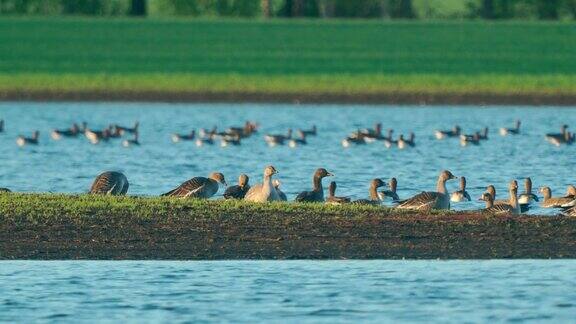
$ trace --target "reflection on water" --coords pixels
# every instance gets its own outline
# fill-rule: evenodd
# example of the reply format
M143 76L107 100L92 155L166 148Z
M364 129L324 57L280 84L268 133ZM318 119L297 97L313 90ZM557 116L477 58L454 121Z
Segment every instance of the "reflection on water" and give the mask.
M274 164L280 172L284 190L292 198L300 191L311 187L311 176L315 168L324 167L336 174L338 194L361 198L366 197L369 179L398 177L400 197L405 197L423 190L433 189L440 169L450 169L455 175L466 175L471 196L477 199L488 183L494 183L501 199L506 193L508 180L531 176L535 187L550 185L556 195L564 194L567 185L576 183L574 172L575 145L557 148L545 142L542 136L548 132L558 132L561 123L576 125L576 110L571 108L483 107L407 107L274 105L194 104L88 103L0 103L0 119L6 119L6 131L0 135L0 185L27 192L86 192L94 176L105 170L120 170L129 177L131 194L156 195L167 191L188 178L217 170L223 172L231 184L242 171L249 174L253 181L259 181L264 165ZM50 129L68 127L74 122L87 121L93 128L101 128L113 123L132 125L135 120L140 121L142 146L125 148L117 141L91 146L84 138L56 141L49 138ZM173 144L169 135L175 132L186 133L193 129L239 125L249 119L261 123L261 132L237 146L197 148L192 142ZM415 132L417 147L409 150L387 149L380 143L345 149L339 143L347 134L359 127L369 127L381 120L385 129L394 128L397 134ZM309 128L313 124L319 125L318 137L309 137L309 145L293 149L286 147L268 148L262 138L265 133L283 133L289 128ZM479 146L461 148L456 140L436 141L433 130L450 128L455 124L461 125L465 132L472 132L486 126L490 128L490 139ZM17 134L30 134L35 128L41 131L39 147L18 148L15 143ZM522 135L502 137L496 133L501 126L511 127L516 118L522 119ZM457 209L481 208L482 203L474 201L455 205ZM458 182L449 183L449 190L457 190ZM531 213L549 213L536 207Z
M360 321L377 323L403 321L416 322L488 322L527 321L573 322L576 309L576 262L543 260L527 261L248 261L176 262L32 261L2 262L0 269L1 292L0 297L0 322L7 322L116 322L188 322L192 321L245 322L308 322Z

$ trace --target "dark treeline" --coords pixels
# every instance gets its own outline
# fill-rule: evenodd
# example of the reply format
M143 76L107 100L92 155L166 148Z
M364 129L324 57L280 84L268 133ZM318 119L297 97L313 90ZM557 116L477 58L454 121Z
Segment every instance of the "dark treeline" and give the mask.
M576 0L0 0L0 14L65 15L85 15L108 16L122 15L141 16L213 16L236 17L264 17L357 18L448 19L452 18L467 19L535 19L554 20L567 18L576 19Z

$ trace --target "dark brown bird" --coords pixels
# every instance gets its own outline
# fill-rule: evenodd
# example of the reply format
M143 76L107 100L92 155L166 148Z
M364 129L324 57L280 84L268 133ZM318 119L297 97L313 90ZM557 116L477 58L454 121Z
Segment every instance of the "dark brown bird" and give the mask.
M335 181L331 181L329 185L329 194L327 198L326 199L326 203L329 204L339 205L340 204L348 203L351 201L350 198L346 197L339 197L335 196L335 193L337 186Z
M30 145L38 145L39 141L39 131L34 131L32 137L26 137L22 135L19 135L16 141L17 145L23 147L21 146Z
M371 180L369 190L369 199L361 199L353 201L354 204L360 204L379 205L381 201L380 202L380 198L378 194L378 188L385 186L387 186L385 182L378 178Z
M301 202L324 202L324 196L322 184L322 179L329 176L333 176L334 175L323 168L318 168L315 172L313 176L313 191L304 191L297 195L294 201Z
M176 188L168 192L161 195L161 196L182 197L186 197L200 198L207 199L211 197L218 191L219 187L219 183L226 186L226 182L223 174L215 172L210 174L208 178L204 177L195 177L183 183Z
M245 174L241 174L239 177L238 181L238 185L231 186L226 189L224 194L224 198L227 199L243 199L250 188L249 183L248 185L249 180L249 177Z
M119 172L111 171L107 171L97 176L91 187L90 192L92 194L119 195L124 195L128 192L129 185L128 181L125 175Z

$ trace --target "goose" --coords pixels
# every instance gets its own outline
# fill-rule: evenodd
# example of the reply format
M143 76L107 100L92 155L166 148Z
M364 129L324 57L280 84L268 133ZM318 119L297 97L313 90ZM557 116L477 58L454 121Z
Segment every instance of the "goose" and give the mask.
M298 147L296 146L306 145L307 143L306 136L307 136L303 131L299 130L298 132L299 138L293 138L288 141L288 143L289 147L294 148Z
M317 129L316 125L313 125L311 129L305 130L298 130L305 136L316 136L317 134Z
M161 195L162 196L180 197L189 198L187 197L207 199L211 197L216 194L219 188L219 184L227 186L224 175L218 172L213 172L207 177L195 177L183 183L176 188L168 192Z
M345 148L349 147L354 144L355 145L361 145L366 144L365 138L366 137L358 132L356 132L342 140L341 145Z
M89 192L91 194L119 195L125 195L127 192L129 187L129 183L126 177L123 173L114 171L108 171L104 172L97 176L92 185Z
M250 188L249 184L249 177L245 174L241 174L239 177L238 181L238 185L231 186L226 189L224 193L224 198L227 199L243 199Z
M550 187L542 187L538 190L543 196L543 202L541 203L541 207L546 208L559 208L566 207L575 200L574 196L556 197L552 197L552 193Z
M134 138L132 139L126 139L122 141L122 145L123 147L138 146L140 145L139 138L139 132L137 131L132 134L134 134Z
M80 134L80 130L79 126L75 123L74 123L71 128L67 129L60 130L56 129L52 130L51 135L52 139L58 141L56 140L60 140L64 137L76 137Z
M521 120L516 120L515 123L515 127L513 128L504 128L506 127L500 128L500 135L503 136L512 135L516 135L520 133Z
M384 201L387 198L391 198L393 202L397 202L400 200L398 195L397 194L397 179L393 177L393 178L390 179L389 184L389 190L385 190L378 192L378 196L380 200Z
M439 140L440 140L451 137L456 137L460 135L461 134L461 130L460 126L456 125L450 130L436 130L435 133L435 137Z
M489 130L488 127L484 127L483 131L479 134L479 140L487 140L488 138L488 134Z
M212 126L214 127L210 130L204 129L206 128L202 128L199 130L199 134L200 138L205 138L212 137L217 134L217 126Z
M407 147L408 145L404 139L403 134L400 134L399 138L397 142L397 145L399 149L403 149Z
M571 133L563 129L564 133L565 134L547 134L546 136L546 140L550 143L556 146L560 146L563 144L571 144L573 140L573 137Z
M569 126L565 124L561 126L561 132L559 133L548 133L545 135L545 139L549 141L554 140L561 142L565 141L566 137L567 130L569 127Z
M139 123L140 122L136 121L133 127L125 127L115 124L114 127L119 134L121 136L122 136L127 133L134 134L138 132L139 124Z
M460 190L453 192L450 196L450 201L453 202L471 201L471 200L470 196L466 190L466 179L463 175L460 179Z
M383 138L382 133L382 124L380 123L376 123L374 127L374 129L365 129L360 131L360 133L364 136L364 140L369 143L379 140Z
M107 141L110 137L110 130L107 128L101 131L91 130L88 128L86 128L84 133L86 138L88 139L90 143L94 144L98 144L102 141Z
M4 120L0 119L0 133L3 133L4 131Z
M193 130L188 134L181 134L175 133L171 135L172 142L177 143L183 141L190 141L195 139L195 130Z
M411 147L415 147L415 135L412 131L409 138L404 140L407 145Z
M246 194L244 200L252 202L260 202L260 203L272 201L280 201L281 199L279 195L272 182L272 176L279 173L272 165L265 167L264 171L263 182L255 185L250 188Z
M272 183L279 197L279 200L282 201L287 201L287 197L285 193L281 191L280 187L281 185L281 181L278 179L273 179L273 181Z
M310 191L304 191L300 193L296 196L295 201L300 202L324 202L324 194L322 184L322 179L326 177L332 176L334 175L323 168L318 168L315 172L313 176L313 189Z
M390 135L390 136L383 139L384 146L389 149L390 148L394 146L394 145L398 145L399 141L400 140L394 140L391 134ZM404 142L406 141L404 138Z
M221 147L233 146L237 146L241 145L241 139L240 135L236 134L234 135L226 135L221 137Z
M470 144L475 145L479 145L480 143L480 134L479 132L475 132L475 134L471 135L460 135L460 142L461 146L466 146Z
M257 127L258 127L256 123L248 121L246 121L243 127L230 127L225 131L229 134L232 135L236 134L240 136L242 138L246 138L257 132Z
M533 200L535 201L539 201L538 197L534 194L532 192L532 182L530 177L525 178L525 192L519 195L518 200L520 205L521 204L530 204Z
M284 142L292 138L292 129L288 129L287 133L286 135L276 134L268 134L264 136L264 138L266 142L269 146L284 145Z
M485 201L486 203L486 208L482 211L493 215L508 215L512 214L515 215L517 214L515 209L511 205L507 204L494 205L494 199L490 193L486 192L485 192L479 200Z
M385 182L378 178L371 180L369 190L369 199L361 199L353 201L354 204L362 204L375 205L379 205L381 201L377 190L381 187L386 186Z
M576 207L572 207L562 212L562 215L570 217L576 217Z
M444 169L439 175L437 183L436 191L432 192L422 192L407 200L401 202L396 208L405 209L427 211L434 209L439 210L446 209L450 209L450 197L446 188L446 182L452 179L458 178L449 171Z
M120 138L122 137L124 133L116 126L112 124L111 123L108 127L109 133L108 131L109 137L110 138Z
M202 136L195 141L196 146L201 147L205 145L213 145L215 141L216 137L216 133L214 132L212 132L204 136Z
M22 135L19 135L16 141L17 145L21 147L22 147L26 145L38 145L39 141L39 131L34 131L32 137L26 137Z
M494 186L493 185L489 185L486 190L487 193L491 194L492 198L493 196L493 201L494 205L505 205L510 204L510 199L504 200L496 200L496 191ZM519 202L520 212L522 213L527 212L530 208L529 204L520 204ZM515 180L512 181L515 182ZM516 185L517 187L517 182Z
M335 193L337 186L335 181L331 181L329 185L329 191L328 189L329 194L327 198L326 199L326 203L329 204L338 205L346 203L348 203L351 201L350 198L346 197L339 197L335 196Z

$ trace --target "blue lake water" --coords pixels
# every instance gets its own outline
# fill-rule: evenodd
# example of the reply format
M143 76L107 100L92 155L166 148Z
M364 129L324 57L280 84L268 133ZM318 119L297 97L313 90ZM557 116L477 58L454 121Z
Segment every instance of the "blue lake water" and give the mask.
M558 132L561 124L566 123L576 128L576 109L553 107L442 107L267 105L259 104L166 104L120 103L0 103L0 119L6 120L6 131L0 135L0 186L23 192L56 192L77 193L86 192L95 176L104 170L119 170L126 174L130 182L130 195L156 195L167 191L193 176L204 176L215 170L223 172L230 183L235 183L240 172L250 174L252 183L260 181L263 167L268 164L276 165L285 192L291 200L298 192L311 188L311 175L316 168L324 167L336 174L339 195L365 199L368 194L368 182L375 177L399 179L399 196L406 197L424 190L433 190L439 170L448 169L457 175L467 177L470 195L478 198L488 184L495 184L499 198L507 197L507 184L513 178L518 179L522 187L523 177L532 176L535 191L541 185L551 186L554 195L564 195L567 185L576 183L574 170L576 146L553 147L544 140L544 133ZM89 144L85 138L53 141L48 134L52 128L68 128L74 122L86 121L91 128L100 129L111 123L131 125L137 120L141 123L141 147L123 148L118 140L96 145ZM173 144L169 136L173 132L186 133L193 129L242 125L245 120L254 120L261 124L260 132L237 147L196 147L192 142ZM359 127L371 127L376 122L382 122L384 129L393 128L397 134L415 132L417 147L409 150L387 149L380 143L345 149L339 144L345 136ZM267 133L284 133L287 128L309 128L313 123L319 127L318 137L309 137L309 145L293 149L286 147L268 148L262 136ZM457 140L437 141L433 135L435 129L448 129L457 124L470 133L488 125L491 139L476 147L461 147ZM20 148L14 143L18 134L30 134L36 129L40 131L40 146ZM496 131L501 127L512 127L515 118L522 120L522 135L502 137ZM473 201L452 205L456 209L474 209L483 206L481 202ZM555 213L535 207L530 213ZM448 190L457 190L458 182L451 182Z
M137 323L168 322L299 322L407 322L471 323L490 322L574 322L576 311L576 260L497 260L493 261L214 261L210 262L128 261L0 261L0 322L14 323L49 322L67 323L88 322L118 322Z

